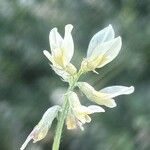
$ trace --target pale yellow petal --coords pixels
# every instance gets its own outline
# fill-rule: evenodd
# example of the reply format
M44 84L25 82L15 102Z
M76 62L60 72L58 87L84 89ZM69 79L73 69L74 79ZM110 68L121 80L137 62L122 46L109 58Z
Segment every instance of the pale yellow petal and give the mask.
M27 145L31 139L33 139L33 143L34 143L42 139L46 136L48 131L51 126L51 125L53 121L55 117L56 119L57 114L60 109L60 106L56 105L52 107L47 110L42 117L42 118L39 122L34 128L27 138L24 143L21 147L21 148L19 149L24 150Z
M100 68L112 61L112 60L116 58L119 53L121 49L122 43L121 37L118 37L114 39L113 38L112 43L111 42L109 46L108 44L109 49L107 50L103 56L105 58L107 58L105 60L101 62L97 68Z
M30 135L29 135L21 147L20 150L24 150L30 141L31 141L33 137Z
M76 68L73 64L70 63L66 66L65 71L71 75L73 75L77 73L77 69Z
M92 86L85 82L78 82L77 85L80 89L87 97L88 99L89 97L89 100L93 101L100 105L104 105L111 108L116 106L116 104L114 100L110 98L108 94L102 93L95 90Z
M75 117L71 114L69 113L67 116L66 121L67 129L71 130L72 129L76 129L77 127Z
M68 64L71 60L73 56L74 52L74 44L73 39L71 34L72 28L73 30L73 25L69 24L65 26L65 33L63 43L63 49L65 57L66 64L67 62Z
M71 92L68 94L68 98L70 102L72 108L80 108L81 106L80 100L79 99L76 93L75 92Z
M92 105L88 106L88 109L90 109L91 113L95 113L104 112L106 111L101 107L97 105Z
M87 57L91 57L92 54L93 56L93 52L97 46L105 42L107 42L113 39L114 39L115 34L112 26L110 25L108 26L94 35L91 40L89 44L87 53Z
M126 95L130 94L134 92L134 87L132 86L129 87L125 86L109 86L111 87L107 87L99 91L102 93L106 93L105 94L109 95L110 98L113 98L120 95Z
M51 54L46 50L43 51L44 54L48 59L51 63L53 63L53 59Z
M91 119L89 115L85 115L85 119L87 123L90 123L91 121Z
M92 99L92 100L97 103L97 104L106 106L110 108L116 107L117 105L114 99L111 99L103 97L98 97L94 99Z
M52 54L52 55L56 54L55 55L58 53L60 53L63 41L62 37L60 35L57 30L57 28L53 28L50 32L49 37L50 46Z
M56 66L51 65L52 68L55 72L57 74L61 77L62 77L63 80L67 82L68 82L69 77L70 75L65 71L61 68L57 68L60 66L54 67Z

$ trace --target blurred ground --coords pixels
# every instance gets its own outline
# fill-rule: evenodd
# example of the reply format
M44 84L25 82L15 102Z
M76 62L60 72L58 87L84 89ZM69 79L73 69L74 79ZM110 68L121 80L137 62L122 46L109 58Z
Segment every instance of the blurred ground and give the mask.
M120 54L114 61L98 71L101 74L97 75L91 73L83 77L83 81L86 79L98 89L110 85L134 85L136 90L134 94L127 96L120 96L117 100L118 107L114 109L109 109L102 115L97 114L92 116L92 123L87 125L84 132L76 131L67 131L64 128L61 149L62 150L121 150L150 150L150 144L150 68L150 24L149 20L150 14L150 2L146 0L78 0L74 1L68 0L61 1L57 0L0 0L0 121L0 150L14 150L18 149L34 126L39 120L46 109L56 103L61 102L57 100L59 96L68 86L62 82L49 67L47 59L43 56L42 51L49 48L49 44L48 37L50 29L56 26L63 35L64 26L69 23L74 25L73 35L75 46L75 53L73 63L77 66L86 53L88 43L93 34L100 30L109 24L112 24L117 34L122 36L123 42L123 46ZM54 129L51 129L50 134L43 140L36 144L29 144L27 150L50 150L53 138ZM82 103L88 102L81 94Z

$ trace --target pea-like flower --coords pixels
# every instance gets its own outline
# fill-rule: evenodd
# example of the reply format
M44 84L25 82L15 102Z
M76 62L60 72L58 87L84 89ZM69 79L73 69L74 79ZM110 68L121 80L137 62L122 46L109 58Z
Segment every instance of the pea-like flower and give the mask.
M92 71L96 72L95 71L96 68L100 68L112 61L118 54L121 48L122 42L121 38L120 36L116 38L115 39L115 34L112 26L110 24L109 26L100 31L93 36L90 42L88 47L87 54L86 58L82 61L81 67L84 72Z
M41 140L47 135L49 128L50 128L53 121L56 117L58 113L59 109L60 111L60 106L56 105L52 107L47 110L44 114L42 118L38 124L37 124L29 135L26 140L21 147L20 150L24 150L27 145L30 141L31 140L33 139L33 143L37 143L36 142Z
M70 24L69 24L65 26L65 31L64 40L59 33L58 34L57 28L53 28L50 32L49 37L50 46L51 50L51 54L46 50L43 51L44 55L49 59L52 64L52 69L65 80L67 80L68 76L75 74L77 71L74 65L70 63L71 60L73 56L74 50L74 45L72 37L71 32L73 28L74 27Z
M87 107L82 105L81 104L77 95L75 92L71 92L68 94L68 98L70 105L70 107L66 120L67 129L74 129L78 127L80 127L81 130L84 130L83 125L83 124L91 122L91 119L89 115L94 113L105 112L105 111L102 107L95 105L91 105Z
M113 86L107 87L99 91L96 91L92 86L85 82L78 82L77 85L79 88L87 97L89 99L92 101L96 102L97 104L106 106L111 108L116 107L116 103L114 99L112 99L120 95L126 95L130 94L134 92L134 87L132 86L129 87L125 86Z

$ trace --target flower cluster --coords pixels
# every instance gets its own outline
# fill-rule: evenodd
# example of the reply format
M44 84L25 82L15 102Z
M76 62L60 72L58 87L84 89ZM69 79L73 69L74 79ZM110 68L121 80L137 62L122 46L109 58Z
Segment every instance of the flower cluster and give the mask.
M64 38L58 33L57 28L53 28L50 32L49 37L51 52L44 50L43 52L50 62L50 65L57 75L58 74L64 81L69 83L69 87L68 91L64 95L65 99L67 99L67 103L68 107L53 106L46 111L41 120L38 124L29 135L27 139L23 145L22 144L21 150L23 150L32 138L35 142L43 139L46 135L53 121L59 113L63 113L67 107L67 113L64 113L65 117L63 116L66 120L67 129L74 129L78 127L82 130L84 130L83 124L91 122L90 114L104 112L106 111L100 106L105 106L111 108L116 107L116 103L114 98L120 95L125 95L130 94L134 92L134 87L120 86L121 85L107 87L98 91L94 89L91 85L86 82L78 82L79 77L83 74L88 73L86 72L92 71L96 73L96 69L104 66L110 62L115 59L121 49L122 43L121 37L115 37L114 28L110 25L108 26L94 35L91 40L88 47L86 59L85 57L81 63L80 71L77 71L76 67L70 62L73 56L74 50L74 46L73 39L71 33L73 26L69 24L65 26L65 31ZM77 86L85 96L90 100L98 105L85 106L81 104L79 99L77 95L73 90Z

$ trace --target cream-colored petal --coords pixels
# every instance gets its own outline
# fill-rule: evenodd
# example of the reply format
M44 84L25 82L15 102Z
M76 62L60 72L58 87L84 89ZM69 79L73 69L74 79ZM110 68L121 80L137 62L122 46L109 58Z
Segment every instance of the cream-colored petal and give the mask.
M73 75L77 73L77 69L76 68L73 64L70 63L66 66L65 71L71 75Z
M21 147L20 150L24 150L27 145L29 142L29 141L33 139L33 143L34 143L42 139L46 136L49 129L50 128L53 121L56 117L58 112L59 111L61 107L57 105L56 105L52 107L47 110L42 117L42 118L39 122L34 128L25 141Z
M62 77L63 80L67 82L69 78L69 74L61 68L58 66L54 67L56 66L50 65L55 72L57 74L61 77ZM59 68L58 69L58 67L59 67Z
M122 43L121 41L121 37L117 37L117 38L111 40L107 42L105 42L101 44L97 45L97 47L93 50L91 55L82 61L81 66L81 67L84 72L93 71L97 68L100 68L107 64L113 60L118 55L121 48Z
M112 60L116 58L119 53L121 49L122 43L121 37L119 37L115 38L113 41L112 39L112 44L108 45L111 47L104 53L104 56L103 56L105 60L101 62L97 68L100 68L112 61Z
M43 51L44 54L48 59L52 64L53 62L52 55L46 50Z
M80 114L76 114L76 118L83 124L91 122L91 118L86 114L82 114L78 113Z
M87 123L86 122L86 120L85 115L81 115L80 113L75 113L76 118L83 124Z
M76 93L74 92L70 92L68 96L68 98L70 102L71 106L73 109L76 108L80 108L81 106L80 100L79 99Z
M103 62L99 65L100 68L100 66L102 67L103 66L114 59L118 54L121 48L122 43L121 38L122 37L118 37L116 38L111 40L107 42L97 45L97 46L93 51L91 56L86 58L90 58L88 59L94 58L98 56L104 56L102 57L106 60L105 61L101 61Z
M85 115L86 122L89 123L91 122L91 117L89 115Z
M81 114L90 114L94 113L105 112L105 111L102 107L95 105L85 106L81 105L80 107L76 108L76 111Z
M91 40L89 44L87 53L87 57L90 57L92 54L95 48L99 45L105 42L109 41L113 39L115 35L113 28L110 24L109 26L108 26L94 35Z
M53 28L50 32L49 37L50 46L52 54L53 55L59 53L60 53L63 41L62 37L60 35L57 31L57 28Z
M94 99L91 100L93 101L100 105L103 105L109 107L109 108L113 108L117 106L117 105L114 99L111 99L103 97L98 97Z
M66 61L66 63L69 63L71 60L73 56L74 52L74 44L73 39L71 34L72 28L73 30L73 25L69 24L65 26L65 33L63 43L63 49Z
M47 110L44 114L40 122L49 126L51 126L52 121L55 119L58 113L59 110L60 112L61 108L59 105L54 105L56 106L53 106L48 109Z
M115 101L108 96L110 95L100 92L96 91L91 85L85 82L78 82L77 85L80 89L86 96L88 99L94 102L95 102L100 105L104 105L111 108L115 107L116 105Z
M84 129L83 124L79 121L77 121L77 124L82 131L84 131Z
M33 137L30 135L29 135L21 147L20 150L24 150L30 141L31 141Z
M101 92L109 95L110 98L113 98L120 95L126 95L130 94L134 92L134 87L132 86L129 87L125 86L109 86L111 87L107 87L99 91Z
M70 113L68 113L66 120L67 129L72 130L72 129L76 129L77 127L77 125L75 117Z
M97 105L92 105L88 106L88 109L90 109L91 113L95 113L104 112L106 111L101 107Z
M33 143L35 143L41 140L46 136L51 125L49 127L49 125L45 123L46 124L41 124L40 126L40 122L33 130L31 133L31 134L33 137Z

